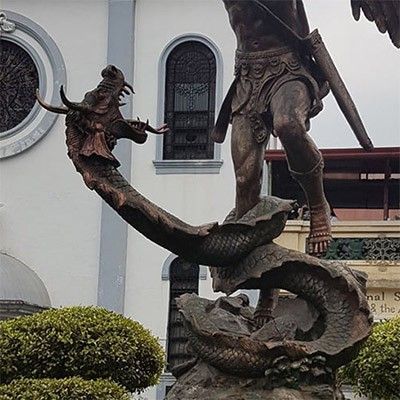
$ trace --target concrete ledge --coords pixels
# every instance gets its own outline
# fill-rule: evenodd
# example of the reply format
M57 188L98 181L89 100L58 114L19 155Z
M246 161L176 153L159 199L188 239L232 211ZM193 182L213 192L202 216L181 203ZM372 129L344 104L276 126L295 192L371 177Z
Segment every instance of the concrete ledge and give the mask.
M223 164L223 160L154 160L153 163L157 175L172 174L218 174Z
M3 320L29 315L47 310L49 308L42 307L24 302L25 301L9 300L0 300L0 321Z

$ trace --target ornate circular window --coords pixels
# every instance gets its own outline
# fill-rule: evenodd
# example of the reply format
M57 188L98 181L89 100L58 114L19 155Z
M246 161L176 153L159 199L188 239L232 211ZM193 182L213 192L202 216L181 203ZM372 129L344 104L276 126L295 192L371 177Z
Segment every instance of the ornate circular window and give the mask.
M45 101L56 105L60 103L59 92L60 85L66 85L65 65L61 54L57 46L45 30L31 20L19 14L10 11L0 12L0 150L0 158L10 157L18 154L29 148L36 143L48 133L55 122L57 115L47 112L40 107L36 101L36 90L39 89L40 95Z
M35 103L35 92L39 85L39 75L35 63L28 53L21 47L14 43L6 40L0 39L0 108L2 117L0 120L0 134L6 132L19 125L27 117L34 107Z

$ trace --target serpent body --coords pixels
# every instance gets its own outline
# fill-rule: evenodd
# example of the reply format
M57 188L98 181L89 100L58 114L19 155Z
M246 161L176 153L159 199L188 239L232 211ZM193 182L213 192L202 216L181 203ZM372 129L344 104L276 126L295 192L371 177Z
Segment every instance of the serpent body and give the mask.
M272 285L296 294L313 304L323 318L324 330L319 338L309 341L290 340L267 342L240 335L236 337L231 333L227 333L211 322L207 314L207 306L198 301L193 295L184 295L177 301L186 322L191 345L203 360L224 371L242 376L257 377L262 376L273 360L282 355L290 355L291 359L300 359L323 354L331 367L336 368L351 359L357 351L357 346L368 334L372 320L368 305L363 292L363 284L352 271L343 264L319 260L299 252L285 249L272 243L257 248L234 269L211 268L214 281L214 288L229 293L239 288L248 289Z

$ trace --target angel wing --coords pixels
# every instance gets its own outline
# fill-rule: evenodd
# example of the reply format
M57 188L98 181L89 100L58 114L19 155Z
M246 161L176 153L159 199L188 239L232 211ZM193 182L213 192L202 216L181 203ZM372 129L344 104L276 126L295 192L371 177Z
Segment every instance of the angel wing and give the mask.
M381 33L388 33L394 45L398 48L400 48L400 0L351 0L352 13L354 18L358 21L362 10L367 19L374 22Z

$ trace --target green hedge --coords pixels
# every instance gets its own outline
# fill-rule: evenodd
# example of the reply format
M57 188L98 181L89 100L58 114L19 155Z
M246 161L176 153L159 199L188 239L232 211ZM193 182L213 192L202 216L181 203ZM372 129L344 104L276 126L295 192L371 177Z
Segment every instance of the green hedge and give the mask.
M18 378L61 378L77 376L87 379L110 379L123 386L131 392L139 391L144 388L156 384L163 369L164 353L157 339L138 323L129 319L101 308L89 307L73 307L55 310L51 310L30 316L8 320L0 323L0 383L7 383Z
M396 400L400 399L400 316L390 320L376 324L374 327L371 335L363 346L357 358L340 371L339 376L341 380L354 386L359 394L363 394L369 396L374 399L387 400Z
M123 388L113 382L105 380L85 380L81 378L75 377L74 378L58 379L24 379L16 380L7 385L0 385L0 400L6 400L76 400L129 400L130 396Z

